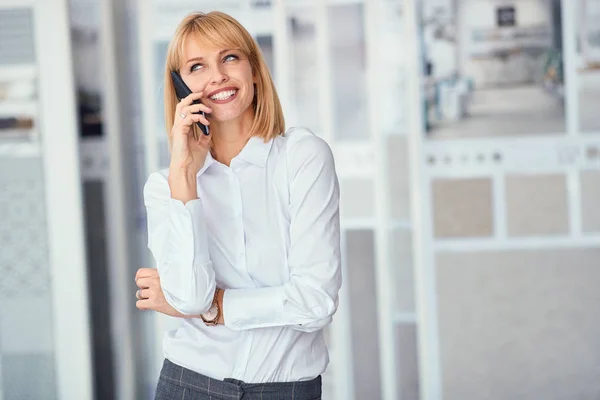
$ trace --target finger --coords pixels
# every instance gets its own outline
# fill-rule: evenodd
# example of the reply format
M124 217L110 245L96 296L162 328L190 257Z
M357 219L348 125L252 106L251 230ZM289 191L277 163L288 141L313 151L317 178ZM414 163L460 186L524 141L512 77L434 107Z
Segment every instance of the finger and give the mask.
M195 100L200 100L205 92L201 91L199 92L195 92L182 99L177 105L177 109L181 110L183 107L191 105Z
M200 114L183 113L180 113L177 117L178 121L176 121L176 126L183 127L188 127L192 125L196 122L197 118L195 116ZM189 129L186 129L181 132L185 134L187 134L186 135L190 133Z
M137 270L135 278L136 282L139 278L158 276L158 272L156 268L141 268Z
M146 288L147 289L139 289L136 293L136 298L139 300L145 300L150 298L152 293L152 291L151 290Z
M136 285L141 289L144 289L155 286L158 284L158 279L154 277L144 277L146 278L141 278L136 281Z
M194 122L199 122L203 124L204 125L210 125L210 121L204 116L201 114L193 114L190 116Z
M213 111L212 108L206 105L201 103L202 104L193 104L189 106L182 107L180 111L181 113L190 114L194 114L199 112L202 111L209 114Z
M210 132L209 130L209 135L200 135L197 141L197 144L205 150L210 150L211 146L211 137Z
M193 125L194 123L199 122L205 125L210 125L210 123L206 117L200 114L189 114L180 120L179 127L188 127ZM187 129L180 131L180 132L187 136L188 135L192 133L192 131L188 129Z
M150 309L151 305L151 301L147 299L143 300L140 300L136 301L136 307L141 310L146 310Z
M136 286L142 289L149 287L152 281L153 280L158 278L154 277L141 277L143 278L138 278L135 283L136 283Z

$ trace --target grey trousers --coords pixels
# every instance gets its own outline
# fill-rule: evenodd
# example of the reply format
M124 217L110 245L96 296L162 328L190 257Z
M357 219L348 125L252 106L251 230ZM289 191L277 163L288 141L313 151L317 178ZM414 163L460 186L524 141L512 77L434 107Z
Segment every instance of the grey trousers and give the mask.
M155 400L321 400L321 376L309 381L255 384L247 383L229 378L222 381L210 378L179 366L165 359L158 383Z

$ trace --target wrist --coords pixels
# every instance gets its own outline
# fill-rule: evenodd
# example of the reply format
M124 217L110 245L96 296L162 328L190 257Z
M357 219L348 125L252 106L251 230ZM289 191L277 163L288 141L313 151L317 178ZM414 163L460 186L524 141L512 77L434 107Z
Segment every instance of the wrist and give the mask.
M170 188L172 198L183 202L184 204L193 199L198 199L197 190L196 173L190 173L189 170L177 169L170 169L168 179L168 184Z
M210 309L206 312L200 315L200 317L206 325L212 326L221 324L225 324L224 323L222 308L223 290L217 288L214 294Z
M172 162L169 167L169 172L168 181L175 183L186 183L191 184L196 182L197 172L192 168L188 166L177 165L177 163Z
M224 294L225 290L219 289L218 294L217 292L216 300L220 311L219 316L217 323L223 325L224 325L224 309L223 304Z

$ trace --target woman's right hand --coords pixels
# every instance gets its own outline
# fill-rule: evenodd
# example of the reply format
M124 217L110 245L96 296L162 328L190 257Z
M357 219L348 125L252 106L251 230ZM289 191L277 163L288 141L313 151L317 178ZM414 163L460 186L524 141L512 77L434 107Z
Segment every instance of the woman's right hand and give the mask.
M211 144L211 135L200 134L198 140L194 140L193 130L193 126L197 121L207 126L211 123L201 114L194 114L200 111L207 113L213 112L211 108L203 104L193 104L193 101L201 99L203 92L198 92L189 95L178 103L175 110L174 123L171 132L171 172L177 171L194 176L203 166Z

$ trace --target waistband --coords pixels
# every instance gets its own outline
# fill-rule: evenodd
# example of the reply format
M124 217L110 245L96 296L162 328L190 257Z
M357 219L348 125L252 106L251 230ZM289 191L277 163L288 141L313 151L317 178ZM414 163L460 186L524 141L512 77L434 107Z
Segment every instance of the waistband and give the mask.
M242 381L229 378L222 380L214 379L185 368L173 363L165 358L160 375L160 379L175 385L217 398L230 399L232 400L241 399L246 395L261 394L265 400L272 397L282 400L309 400L320 399L322 388L322 380L320 376L308 381L263 383L246 383Z

